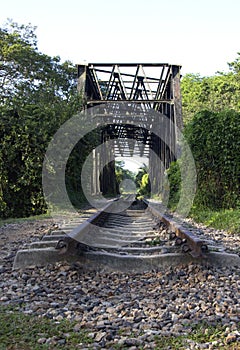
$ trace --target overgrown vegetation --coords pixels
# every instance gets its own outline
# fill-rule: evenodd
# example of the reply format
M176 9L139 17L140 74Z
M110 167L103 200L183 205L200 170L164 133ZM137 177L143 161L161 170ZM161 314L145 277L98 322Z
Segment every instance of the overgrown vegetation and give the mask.
M38 51L35 27L28 25L18 25L10 20L0 31L0 135L1 139L0 160L0 218L17 217L25 217L46 212L46 205L42 191L42 164L46 149L52 137L62 124L82 108L82 103L76 87L76 67L70 62L61 63L60 57L51 57ZM183 77L181 84L185 127L184 132L196 162L198 185L192 215L208 210L210 212L231 210L227 216L234 215L232 209L238 210L240 204L239 193L240 163L240 53L234 62L229 63L229 72L217 74L211 77L202 77L196 74L189 74ZM100 143L96 129L85 137L76 145L68 161L66 172L66 185L74 206L79 206L84 199L81 182L81 167L89 153ZM134 179L139 195L148 195L151 191L146 167L141 169L136 176L127 172L117 165L116 172L118 183L125 179ZM172 164L168 174L170 185L170 207L174 208L180 197L180 174L178 164ZM236 223L232 225L234 230L238 227ZM218 221L212 219L213 224Z
M149 195L151 190L150 185L148 172L148 168L146 164L144 164L139 168L137 173L135 173L129 170L124 168L126 162L122 161L117 161L116 163L115 161L115 165L116 179L119 186L120 184L120 193L125 192L132 192L136 193L140 197Z
M149 179L148 168L146 164L143 164L136 175L135 180L136 185L138 194L139 197L144 196L146 197L150 195L151 189L151 185Z
M19 25L10 21L6 26L0 29L0 134L1 141L0 158L0 217L20 217L43 213L46 209L46 204L43 197L41 175L43 158L49 141L61 124L72 116L81 106L81 102L76 90L76 68L69 62L60 63L60 57L50 57L39 52L37 48L37 39L35 33L35 27Z
M197 191L195 199L195 205L212 209L235 208L240 205L239 193L240 187L239 181L240 177L240 113L229 111L216 113L207 111L196 114L192 120L186 127L185 132L186 137L195 160L198 178Z
M86 199L82 189L81 175L82 167L86 159L87 155L91 154L92 150L100 144L100 137L99 130L96 129L88 133L83 137L81 139L76 145L72 151L68 160L65 174L66 180L66 187L71 201L74 207L80 208L85 201L86 203Z
M119 193L128 192L134 192L135 188L134 186L135 178L136 174L128 169L125 168L125 162L123 161L116 161L115 164L115 168L116 178L118 190Z
M196 163L197 177L197 190L192 209L190 215L197 220L218 228L228 229L232 232L239 232L239 221L236 214L240 206L240 189L239 185L240 171L240 60L240 53L234 62L229 64L230 69L229 73L219 73L212 77L201 77L198 75L188 75L183 78L182 83L182 88L184 119L185 124L184 135L189 145ZM175 209L180 196L181 186L180 171L177 163L173 163L168 171L168 176L170 183L170 200L169 205L171 209Z
M229 229L233 232L239 229L239 225L234 213L233 209L237 210L240 206L240 186L239 182L240 174L240 122L240 114L234 111L214 112L204 111L196 114L185 128L184 134L192 152L195 162L197 174L197 187L193 205L190 215L199 221L207 223L203 218L205 214L208 217L213 215L212 219L208 223L215 227ZM170 200L169 204L171 209L175 209L179 199L181 191L181 177L178 164L173 162L168 172L170 185ZM228 209L228 215L222 216L222 227L213 217L216 216L218 211L222 213Z
M229 63L229 72L225 73L219 72L213 76L207 77L202 77L198 74L188 74L183 77L181 81L182 100L183 110L183 116L185 124L192 119L195 114L203 110L208 110L214 112L219 112L232 109L240 113L240 52L234 62Z

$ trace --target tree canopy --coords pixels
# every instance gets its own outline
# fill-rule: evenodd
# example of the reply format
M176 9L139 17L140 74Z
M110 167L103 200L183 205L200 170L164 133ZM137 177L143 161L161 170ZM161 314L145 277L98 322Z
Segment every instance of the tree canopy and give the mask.
M234 62L229 63L229 72L225 73L219 72L215 75L210 77L202 77L198 74L188 74L183 77L181 85L182 90L183 116L185 124L184 134L191 149L195 160L197 173L197 190L194 202L194 206L199 209L208 208L212 210L219 209L236 208L240 206L240 191L239 187L240 169L240 52ZM168 176L170 183L170 206L174 209L180 196L181 186L181 178L178 164L172 164L168 172Z
M11 21L6 26L0 29L0 136L1 140L0 159L0 213L1 217L14 216L25 216L40 213L46 208L42 193L41 184L41 174L43 158L49 141L61 124L81 107L81 102L76 90L76 71L74 65L69 62L61 63L59 57L51 57L38 51L35 30L36 28L30 25L19 25Z
M0 136L1 140L0 157L0 217L6 217L27 216L45 212L46 206L42 191L42 163L48 145L53 135L64 122L70 118L82 108L81 98L77 92L75 66L70 62L61 62L60 57L51 57L43 53L39 52L36 34L36 27L29 25L22 25L9 21L6 25L0 28ZM198 74L188 74L183 77L181 83L183 107L183 115L186 127L185 134L195 158L198 174L198 189L195 204L216 207L233 207L239 205L240 151L239 119L240 115L240 52L235 61L229 63L229 73L220 72L210 77L202 77ZM99 130L94 130L77 144L69 159L66 170L66 184L69 191L79 196L82 192L79 180L81 173L81 167L87 155L100 143ZM119 183L124 179L134 179L141 194L146 194L151 190L146 169L142 168L137 176L124 170L122 164L116 164L116 176ZM179 182L179 168L173 165L174 172L168 177L174 181L169 187L175 191L175 198L179 197L176 193ZM73 203L77 202L78 198L74 198Z
M188 74L183 77L181 83L183 111L183 116L185 123L192 119L195 114L202 110L209 110L215 112L232 109L238 112L240 111L240 52L234 62L228 63L229 67L229 72L225 73L221 72L216 73L216 75L208 77L202 77L198 74Z

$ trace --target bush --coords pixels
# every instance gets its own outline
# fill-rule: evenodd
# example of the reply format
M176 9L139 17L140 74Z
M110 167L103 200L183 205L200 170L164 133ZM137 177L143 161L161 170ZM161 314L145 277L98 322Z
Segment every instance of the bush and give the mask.
M173 210L175 210L180 199L181 183L181 177L180 168L178 162L172 162L169 169L167 170L167 174L169 185L169 192L170 190L168 206Z
M40 214L46 210L46 205L42 191L42 164L47 146L53 135L62 124L81 108L80 99L77 95L75 66L69 62L60 63L60 57L51 57L39 52L37 48L37 39L35 33L35 28L30 25L26 26L17 24L10 21L6 28L0 28L0 50L1 64L0 87L0 137L1 141L0 156L0 217L19 217Z
M148 173L144 173L141 179L140 189L139 187L138 194L141 196L149 196L151 191L150 181L149 180L149 175Z
M239 113L232 111L228 111L216 113L205 111L196 114L192 120L186 127L184 133L195 160L197 175L197 189L194 204L195 209L207 208L211 210L237 208L240 206L239 189L240 167L240 117ZM175 209L179 200L181 192L181 175L178 162L183 161L181 160L176 163L172 163L168 171L168 180L170 184L170 193L169 208Z
M186 126L185 133L186 137L195 159L198 178L197 185L198 185L195 200L195 205L207 207L210 209L234 208L239 206L239 189L240 167L240 114L234 111L230 111L215 113L207 111L203 111L195 115L192 121Z

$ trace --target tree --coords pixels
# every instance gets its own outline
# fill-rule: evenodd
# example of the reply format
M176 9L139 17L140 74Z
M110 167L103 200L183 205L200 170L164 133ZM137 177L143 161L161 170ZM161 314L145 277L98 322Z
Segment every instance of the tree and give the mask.
M119 187L123 181L126 180L131 180L133 183L135 180L135 173L134 173L128 169L125 169L125 162L123 161L115 161L115 168L116 180Z
M201 111L195 115L185 128L184 134L194 156L197 173L197 190L194 202L194 206L199 209L206 208L212 210L236 208L240 206L239 188L240 168L240 122L239 124L240 113L233 111L228 111L216 113L209 111ZM168 172L168 177L170 185L170 207L174 210L180 197L181 185L181 177L178 164L183 160L181 159L176 163L172 163Z
M60 57L53 58L39 52L37 48L37 39L35 33L35 28L30 25L19 25L11 21L6 26L0 29L0 132L1 144L0 155L1 167L0 182L0 213L1 217L16 216L26 216L41 213L47 208L43 197L41 180L42 164L46 149L49 142L59 126L81 108L81 102L77 93L76 84L75 67L69 62L60 63Z
M143 165L139 170L135 178L135 180L136 186L140 195L149 195L151 190L150 185L149 179L148 168L146 164L143 164Z
M230 70L234 72L234 73L239 75L240 73L240 52L236 53L238 54L237 58L232 62L228 63Z
M0 28L0 86L1 104L20 105L20 106L32 103L38 103L42 101L50 103L55 103L60 100L64 99L69 100L76 87L76 79L75 67L69 62L60 63L60 57L53 57L40 53L37 48L37 38L35 32L36 27L30 25L24 26L10 21L4 28Z
M232 109L238 112L240 111L240 58L238 57L235 61L229 64L230 71L226 73L220 72L216 73L214 76L208 77L202 77L198 74L188 74L184 76L181 82L183 113L183 117L185 124L191 120L195 114L203 110L209 110L215 112L219 112Z
M184 122L188 122L192 118L195 113L203 108L203 104L204 103L200 102L199 96L201 95L202 86L202 82L203 78L198 74L187 74L182 78L181 83L182 102L183 112L183 116Z

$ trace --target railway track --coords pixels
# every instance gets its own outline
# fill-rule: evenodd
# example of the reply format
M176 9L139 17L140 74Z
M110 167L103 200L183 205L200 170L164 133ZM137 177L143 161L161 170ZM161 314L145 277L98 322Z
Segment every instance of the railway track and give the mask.
M131 269L141 271L172 265L186 264L194 261L202 263L224 265L228 264L237 265L240 261L240 256L233 254L227 254L217 247L212 247L207 240L201 238L185 228L175 220L162 214L160 210L147 201L136 201L134 195L112 201L101 210L92 209L85 212L80 218L74 219L43 237L41 241L32 243L27 249L19 250L14 260L14 268L20 268L32 265L42 265L48 263L52 263L63 260L82 263L83 267L104 267L122 270L127 270Z

